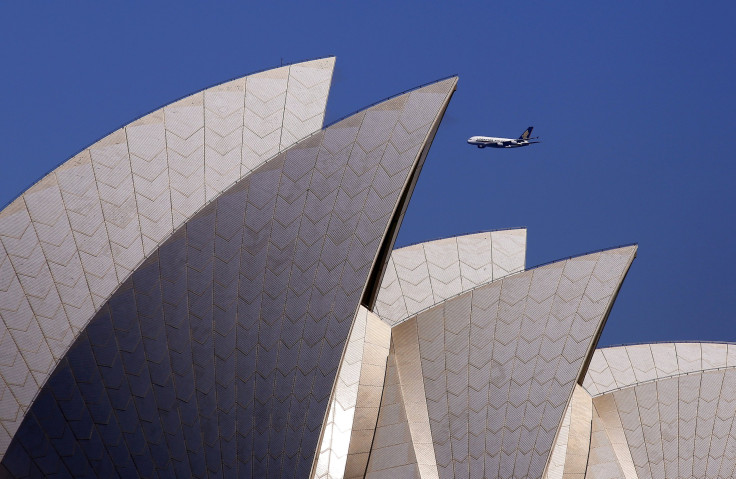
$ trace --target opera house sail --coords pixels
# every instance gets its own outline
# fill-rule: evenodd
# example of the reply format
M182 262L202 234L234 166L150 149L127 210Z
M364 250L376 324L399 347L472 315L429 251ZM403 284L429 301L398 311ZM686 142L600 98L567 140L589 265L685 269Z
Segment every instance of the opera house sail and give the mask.
M728 345L670 344L594 349L638 248L626 245L527 269L525 229L494 230L393 248L409 200L458 79L452 76L402 93L324 127L323 122L336 59L328 57L255 73L190 95L120 128L54 169L0 212L0 477L50 477L559 478L731 477L736 459L736 437L730 436L734 407L736 348Z

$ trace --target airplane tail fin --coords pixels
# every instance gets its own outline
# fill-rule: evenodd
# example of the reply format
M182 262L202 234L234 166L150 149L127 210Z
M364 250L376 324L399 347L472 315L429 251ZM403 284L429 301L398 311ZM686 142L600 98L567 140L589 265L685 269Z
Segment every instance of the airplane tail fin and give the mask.
M533 128L533 126L529 126L525 132L518 138L521 140L527 140L530 138Z

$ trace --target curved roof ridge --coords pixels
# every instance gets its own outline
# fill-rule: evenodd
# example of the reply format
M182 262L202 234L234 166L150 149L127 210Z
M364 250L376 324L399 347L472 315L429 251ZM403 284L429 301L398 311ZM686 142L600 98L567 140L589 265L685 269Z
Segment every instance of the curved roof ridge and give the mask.
M507 278L518 274L554 264L561 263L571 260L598 253L606 252L624 248L638 246L635 244L627 245L599 250L579 255L573 256L550 262L530 268L523 269L480 284L475 285L474 287L460 292L435 303L425 307L404 318L406 320L425 312L443 303L473 291L479 288L495 282L500 282ZM419 245L423 245L425 243L419 243Z
M731 366L724 366L679 373L646 380L615 388L606 391L595 395L591 395L593 398L628 389L637 387L651 383L679 377L703 374L717 371L721 371L733 369L736 369L736 365Z
M293 432L291 444L304 451L284 475L306 476L311 465L310 453L315 451L342 353L367 281L379 260L378 251L392 235L416 176L455 88L455 80L448 80L370 109L282 151L277 159L261 165L216 196L218 202L211 203L154 249L149 258L103 305L70 348L54 370L40 393L53 395L59 386L83 396L97 393L74 385L80 375L109 371L95 348L104 347L118 365L129 360L143 368L125 366L121 389L106 389L105 415L117 424L136 418L150 426L151 435L122 438L134 449L149 458L131 465L143 476L158 453L147 439L161 436L164 425L182 433L194 420L193 433L179 436L212 472L225 463L247 462L258 442L260 406L223 418L218 411L232 410L234 403L266 404L266 416L284 417ZM25 439L38 436L26 420L15 435L2 465L24 467ZM168 390L175 376L175 385L198 394L179 392L174 405L155 391L159 385ZM239 420L243 431L226 449L206 435L217 430L216 438L237 432ZM250 379L260 374L275 381L249 390ZM35 418L45 403L39 399L21 413ZM169 424L159 415L148 422L149 411L171 412ZM119 401L133 408L127 416L111 407ZM68 420L58 414L54 420L42 421L41 427ZM166 443L173 458L184 450ZM280 440L269 447L272 452L288 446ZM87 418L92 401L83 400ZM305 399L297 404L291 400L297 393ZM269 354L250 354L268 348ZM8 444L0 435L0 448ZM53 446L43 450L55 455ZM147 358L155 350L156 360ZM39 440L54 439L46 434ZM272 465L271 474L281 465Z
M412 317L392 329L392 348L405 404L409 404L422 420L409 421L409 428L428 431L437 461L424 462L440 472L469 471L474 461L484 457L493 460L491 470L482 459L474 477L483 475L493 477L501 471L514 471L514 477L542 477L568 404L635 254L635 246L581 256L549 266L538 272L528 270L470 290L467 294L446 300L441 307ZM397 440L395 435L376 435L370 458L387 469L402 462L387 463L396 454L388 447L398 442L423 446L416 438L425 436L411 434ZM471 458L465 448L452 447L453 439L477 446L478 453ZM484 442L485 434L512 439L510 443L500 440ZM392 411L394 404L381 402ZM530 450L536 451L531 461L528 454ZM522 427L529 435L518 434ZM428 420L423 419L425 406Z
M418 243L393 250L387 264L374 310L388 324L395 325L407 319L418 312L478 286L514 273L524 270L526 247L526 228L482 232L456 236Z
M598 396L612 391L653 381L700 372L736 367L736 344L720 342L659 342L602 348L595 351L583 382L585 389L593 396Z
M191 93L175 98L170 101L161 104L151 110L136 117L101 136L68 158L53 166L36 179L21 189L17 195L8 200L0 206L0 212L22 196L27 191L40 182L46 177L60 167L97 143L103 140L117 131L140 120L153 113L179 101L202 92L213 89L225 84L251 76L284 67L288 67L320 60L331 58L336 59L336 55L327 55L319 57L281 64L280 66L266 67L213 84Z
M591 254L605 251L627 247L634 246L638 247L638 243L629 243L623 244L617 246L607 247L600 249L593 250L589 251L579 254L566 257L559 259L541 263L527 268L528 269L532 269L547 265L561 261Z
M598 350L602 350L620 347L639 346L650 345L673 344L717 344L736 345L736 341L723 341L701 340L678 340L674 341L666 340L660 341L638 342L614 344L597 348Z
M601 450L596 451L597 462L589 465L588 471L611 477L624 477L620 474L615 476L608 472L618 463L620 469L638 473L638 477L733 477L734 459L730 451L734 438L732 425L736 410L736 368L723 368L694 372L635 384L608 392L592 399L596 413L597 429L612 440ZM594 457L594 446L591 441L590 457Z
M346 119L381 103L383 103L396 98L400 96L420 89L436 83L439 83L446 80L454 78L457 80L460 77L456 74L452 74L432 81L427 82L414 87L412 87L374 102L370 104L355 110L336 119L327 124L324 125L324 129Z
M13 375L0 366L0 377L14 379L0 382L0 396L8 389L9 408L24 412L78 335L124 281L171 236L223 192L293 144L321 130L334 67L334 56L266 70L215 85L160 108L110 133L51 171L0 211L0 274L4 281L0 293L0 316L9 335L2 352L2 363L12 365ZM15 430L15 423L5 429Z
M516 227L507 227L495 229L481 230L476 231L472 232L462 233L457 235L437 237L432 238L407 244L394 249L394 251L405 248L422 244L454 238L466 237L476 235L484 234L489 233L510 231L519 230L528 230L527 226L520 226Z

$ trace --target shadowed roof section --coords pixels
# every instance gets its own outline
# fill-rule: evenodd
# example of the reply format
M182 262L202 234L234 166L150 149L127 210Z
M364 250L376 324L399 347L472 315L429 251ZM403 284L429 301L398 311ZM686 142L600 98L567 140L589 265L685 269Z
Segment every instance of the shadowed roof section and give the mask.
M526 234L525 228L480 233L437 240L393 250L389 259L375 306L375 314L367 311L363 306L354 325L340 368L329 405L329 415L323 428L319 454L312 477L320 479L365 477L382 392L390 396L397 386L391 384L391 366L386 367L391 327L419 311L481 284L523 269L524 265ZM363 348L361 344L373 342L371 346ZM389 381L383 392L384 378Z
M390 247L416 177L457 82L455 76L399 95L336 123L303 140L251 172L184 223L117 290L73 343L32 405L1 464L15 476L65 472L75 476L119 474L124 475L234 475L306 477L312 466L333 385L354 317L374 269L384 267L377 260L380 248Z
M397 394L383 396L367 477L387 477L394 471L409 471L412 460L421 477L498 477L511 478L542 477L559 427L576 383L593 349L627 271L636 254L636 246L629 246L581 256L535 268L477 287L421 312L393 328L389 364L396 366L392 381L398 381L404 414L396 414ZM403 431L399 442L392 431ZM412 454L406 453L408 443Z
M229 187L284 149L321 128L335 60L331 57L276 68L226 82L177 101L140 118L108 135L52 171L0 212L0 416L0 454L1 458L35 395L81 331L131 273L195 213Z

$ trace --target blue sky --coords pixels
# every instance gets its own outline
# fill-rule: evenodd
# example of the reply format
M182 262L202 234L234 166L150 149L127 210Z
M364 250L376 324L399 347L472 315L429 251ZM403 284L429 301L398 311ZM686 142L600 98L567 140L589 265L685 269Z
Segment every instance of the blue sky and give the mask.
M736 129L736 33L736 4L729 2L616 2L576 4L565 2L318 2L263 2L257 7L238 2L74 2L38 3L22 2L0 4L0 89L1 145L0 204L5 204L55 166L122 125L177 98L249 72L326 55L338 56L326 118L328 122L395 93L454 73L460 76L459 84L423 170L396 245L478 231L519 226L528 227L528 266L617 245L637 242L640 248L599 345L670 340L736 341L736 247L733 134ZM479 150L464 143L469 135L517 136L531 124L544 143L517 150Z

